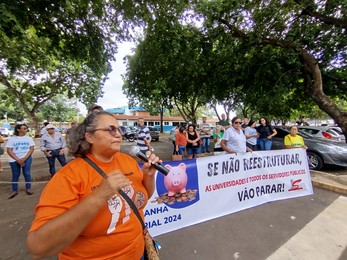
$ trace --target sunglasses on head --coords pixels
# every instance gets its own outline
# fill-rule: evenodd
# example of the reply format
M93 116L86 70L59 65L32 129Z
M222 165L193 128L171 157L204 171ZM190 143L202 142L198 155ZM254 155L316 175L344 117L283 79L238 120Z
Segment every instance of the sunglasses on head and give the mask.
M124 135L125 133L122 128L117 127L113 125L109 125L109 126L102 128L94 129L93 132L100 131L106 131L110 134L115 137L116 135L117 137L117 130L120 135Z

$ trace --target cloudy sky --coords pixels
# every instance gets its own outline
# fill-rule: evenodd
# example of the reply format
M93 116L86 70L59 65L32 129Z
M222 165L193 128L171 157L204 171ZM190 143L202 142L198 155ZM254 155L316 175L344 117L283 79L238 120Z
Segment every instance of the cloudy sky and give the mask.
M132 49L135 48L135 44L130 42L120 43L118 48L118 52L116 56L116 61L112 63L113 71L109 74L108 79L105 84L103 89L104 93L103 97L98 99L97 104L102 106L104 109L117 108L128 105L128 101L125 95L123 94L122 89L123 81L121 75L126 73L126 66L123 61L123 58L127 55L133 54ZM85 105L79 103L80 112L85 116L87 112ZM224 113L222 107L219 105L217 109L219 114ZM231 115L232 118L235 115Z
M133 54L131 49L135 47L134 43L125 42L120 44L119 43L118 52L116 56L116 61L112 62L112 66L113 70L108 76L108 80L106 81L103 89L104 93L103 97L98 99L97 104L102 106L104 109L115 108L124 106L128 106L126 96L123 94L122 89L123 81L121 75L126 72L126 67L123 61L123 59L126 55ZM82 114L86 115L87 109L83 104L79 104L79 108Z

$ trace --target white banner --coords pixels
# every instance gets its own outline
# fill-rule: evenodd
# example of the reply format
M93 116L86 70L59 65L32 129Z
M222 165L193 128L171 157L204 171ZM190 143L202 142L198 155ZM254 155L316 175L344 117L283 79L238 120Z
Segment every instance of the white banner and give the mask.
M164 162L163 165L171 169L167 177L157 172L156 185L156 191L150 199L145 210L145 220L152 236L156 236L245 209L273 201L309 195L313 193L312 185L307 160L306 151L302 149L287 149L272 151L261 151L240 155L220 155L188 160Z

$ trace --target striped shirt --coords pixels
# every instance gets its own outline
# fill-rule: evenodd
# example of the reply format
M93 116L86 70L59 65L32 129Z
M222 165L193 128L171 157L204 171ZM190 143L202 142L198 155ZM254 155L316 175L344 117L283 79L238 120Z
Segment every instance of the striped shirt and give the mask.
M144 140L145 139L147 139L147 141L150 141L151 138L149 128L145 125L141 127L139 132L137 141L137 145L143 153L144 152L148 150L148 148Z

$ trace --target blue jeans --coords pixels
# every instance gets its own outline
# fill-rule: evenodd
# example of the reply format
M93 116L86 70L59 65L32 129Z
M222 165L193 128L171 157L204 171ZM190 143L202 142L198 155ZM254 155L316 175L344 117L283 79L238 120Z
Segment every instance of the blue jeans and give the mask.
M31 186L31 179L30 170L32 161L32 157L31 156L25 161L24 166L22 166L16 162L10 162L10 166L12 171L12 191L14 192L18 192L18 182L20 175L21 171L21 167L22 169L23 174L26 183L25 186L27 190L30 190Z
M189 147L188 149L187 147L188 155L192 155L192 158L195 158L197 154L201 154L200 147Z
M178 146L179 151L178 149L178 151L181 156L182 154L182 160L184 158L185 148L187 147L183 146Z
M60 155L60 149L55 149L57 150L46 150L53 156L49 157L46 157L48 161L49 165L49 169L50 173L52 176L56 173L55 164L55 159L59 159L58 160L61 165L61 166L65 166L67 163L66 164L66 159L64 154Z
M259 142L260 150L271 150L272 145L272 141L271 139L263 138L259 138Z
M201 150L202 153L207 152L209 152L209 142L210 138L208 137L205 137L201 138L202 142L201 148L202 152Z

